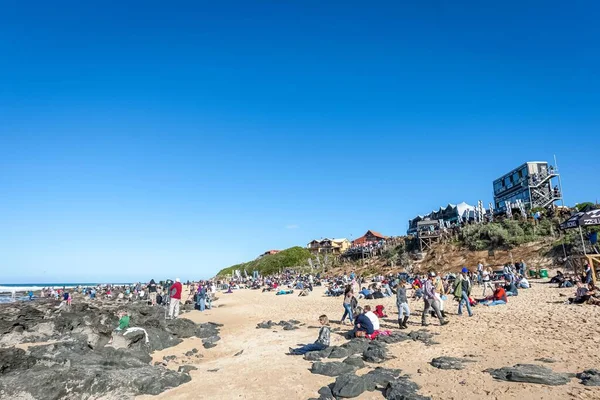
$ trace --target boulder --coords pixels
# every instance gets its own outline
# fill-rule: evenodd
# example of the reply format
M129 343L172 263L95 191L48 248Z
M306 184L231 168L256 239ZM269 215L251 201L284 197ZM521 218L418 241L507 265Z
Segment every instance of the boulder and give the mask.
M380 342L371 342L363 352L363 359L370 363L381 363L385 361L388 357L388 351L386 345Z
M347 358L343 361L344 363L352 366L358 369L364 368L366 366L365 363L361 357L356 355L354 355Z
M419 387L417 384L407 379L398 379L388 384L388 385L384 391L384 395L385 399L390 400L430 400L430 398L417 394Z
M461 370L465 368L464 362L474 362L471 360L466 359L451 357L439 357L434 359L429 363L434 367L439 369L448 370Z
M338 377L335 382L332 390L332 394L337 398L352 398L360 396L366 389L364 379L353 374L345 374Z
M194 366L188 365L183 365L178 368L178 372L181 373L189 374L189 372L196 370L198 370L198 368Z
M311 371L312 373L331 377L336 377L340 375L345 374L351 373L355 371L355 367L351 365L345 363L339 362L326 362L328 363L320 362L315 362L312 364Z
M498 369L489 369L485 371L491 374L495 379L514 382L520 382L550 385L555 386L567 384L571 379L565 374L556 373L549 369L541 366L528 364L518 364L512 367L505 367Z
M321 356L319 351L311 351L313 352L309 352L305 353L303 358L308 361L319 361L321 360Z
M328 358L333 359L340 359L348 357L350 354L349 350L346 348L334 346L332 349L331 353Z
M600 371L596 369L590 369L578 374L577 373L577 378L580 379L582 384L586 386L600 386Z
M366 390L371 391L378 390L378 389L382 390L386 388L390 383L395 381L400 378L401 370L397 369L389 369L379 367L362 376L365 381Z

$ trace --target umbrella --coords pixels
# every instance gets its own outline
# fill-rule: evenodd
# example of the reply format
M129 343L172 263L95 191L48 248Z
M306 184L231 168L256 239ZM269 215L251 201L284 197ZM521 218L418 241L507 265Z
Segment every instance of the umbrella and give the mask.
M569 219L564 222L560 224L560 228L563 230L581 227L590 226L600 225L600 210L592 210L585 212L579 212L570 217Z
M582 227L600 225L600 210L592 210L585 212L579 212L570 217L569 219L559 225L562 230L577 228L579 228L582 243L584 252L586 255L585 247L582 230Z

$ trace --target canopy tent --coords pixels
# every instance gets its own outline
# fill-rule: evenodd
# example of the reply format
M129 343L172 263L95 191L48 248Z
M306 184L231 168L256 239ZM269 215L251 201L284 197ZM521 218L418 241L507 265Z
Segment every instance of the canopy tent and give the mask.
M591 226L595 226L600 225L600 210L591 210L586 212L579 212L570 217L569 219L559 225L562 230Z
M600 226L600 210L590 210L583 212L579 212L573 215L567 220L560 224L560 228L563 230L579 228L580 235L583 248L584 254L593 270L592 276L595 284L596 280L597 271L595 263L600 265L600 255L596 254L587 254L586 251L585 244L583 236L582 227Z

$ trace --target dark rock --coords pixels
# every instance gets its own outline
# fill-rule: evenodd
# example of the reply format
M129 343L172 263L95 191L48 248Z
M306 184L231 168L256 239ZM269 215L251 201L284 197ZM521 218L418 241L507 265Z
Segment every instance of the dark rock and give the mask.
M551 358L539 358L534 361L536 361L546 363L556 363L556 360L555 360Z
M362 354L367 347L368 347L371 342L366 339L358 338L353 338L353 339L346 343L341 346L339 347L341 347L348 350L349 355L360 354Z
M311 351L313 352L309 352L305 353L303 358L308 361L320 361L321 359L320 351Z
M580 379L582 384L586 386L600 386L600 371L596 369L590 369L578 374L577 373L577 378Z
M239 356L243 354L244 350L242 350L240 351L235 354L234 353L234 357L235 357Z
M384 397L388 400L430 400L430 397L421 396L416 393L420 387L415 383L405 378L403 379L399 379L389 383L387 387L384 391Z
M166 361L176 359L173 355L164 361L151 365L150 352L165 349L181 343L183 338L194 336L209 338L213 346L220 327L211 323L197 324L184 318L166 321L164 308L147 306L145 302L119 303L113 300L98 299L93 302L76 302L69 308L57 309L54 301L42 299L28 304L17 303L0 307L0 347L7 347L0 350L0 397L59 399L106 398L119 397L128 398L143 394L155 395L190 380L190 376L166 369ZM118 324L117 313L121 310L128 310L131 326L145 330L125 332L113 335L113 330ZM45 341L56 340L55 344L30 347L27 352L9 347L20 343ZM106 346L112 335L114 339L110 346Z
M522 382L557 386L567 384L570 379L564 374L556 373L549 369L541 366L528 364L518 364L513 367L505 367L498 369L489 369L485 371L491 374L495 379L514 382Z
M471 360L466 359L451 357L439 357L434 359L429 363L434 367L439 369L448 370L461 370L465 368L464 363L469 362L474 362Z
M389 336L378 336L376 339L377 341L382 342L388 344L393 344L409 340L413 340L408 334L400 333L396 332Z
M332 390L333 395L337 398L352 398L357 397L363 393L366 389L364 379L353 374L346 374L339 376L336 380Z
M378 389L382 390L386 388L390 383L395 381L400 378L401 370L397 369L388 369L379 367L362 376L364 377L366 390L373 391Z
M287 324L283 326L283 330L287 330L286 331L299 329L298 327L293 325Z
M167 389L186 383L191 379L188 375L182 374L163 368L150 365L151 358L148 354L131 352L131 350L107 348L100 350L92 350L86 344L78 348L78 343L62 343L44 346L37 346L30 348L30 356L37 361L36 365L24 370L3 374L0 383L0 390L6 398L23 396L25 394L37 399L78 399L92 397L112 397L107 394L116 396L144 394L156 395Z
M312 364L311 371L312 373L331 377L336 377L343 374L351 373L355 371L355 367L351 365L340 362L330 362L326 363L320 362L315 362Z
M426 345L432 345L437 343L433 341L433 334L427 330L421 329L422 330L413 331L408 334L408 337L415 341L419 341L425 344Z
M331 392L331 388L328 386L323 386L318 392L321 396L321 397L325 396L326 397L333 397L333 393Z
M169 362L175 360L177 357L173 355L169 355L171 356L164 356L163 359L164 361Z
M217 372L220 370L218 369L211 369L207 370L207 372L211 372L212 373Z
M363 359L370 363L381 363L385 361L388 357L388 351L386 345L382 343L375 342L371 342L363 352Z
M340 359L348 357L350 354L349 350L346 348L334 346L328 358L333 359Z
M271 328L276 325L271 321L266 321L268 322L262 322L258 324L257 325L257 329L271 329Z
M366 366L365 363L361 357L359 356L354 355L347 358L343 361L346 364L348 364L358 369L364 368Z
M181 373L189 374L190 371L198 370L198 368L194 366L188 365L183 365L178 368L178 372Z
M25 370L30 368L35 365L36 361L35 359L27 355L25 350L20 349L12 347L13 348L0 349L0 375L7 374L14 371Z

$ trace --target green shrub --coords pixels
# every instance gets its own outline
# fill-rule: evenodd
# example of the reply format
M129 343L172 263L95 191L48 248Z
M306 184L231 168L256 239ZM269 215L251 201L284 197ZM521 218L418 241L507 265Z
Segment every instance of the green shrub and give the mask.
M216 276L223 277L231 274L236 270L240 270L242 273L245 269L249 275L255 270L257 271L262 275L266 275L273 274L288 268L301 267L306 265L311 254L307 249L297 246L282 251L276 254L271 255L267 255L258 259L245 263L233 265L220 271Z

